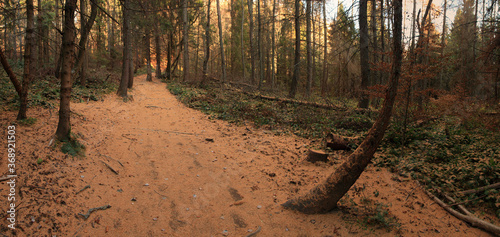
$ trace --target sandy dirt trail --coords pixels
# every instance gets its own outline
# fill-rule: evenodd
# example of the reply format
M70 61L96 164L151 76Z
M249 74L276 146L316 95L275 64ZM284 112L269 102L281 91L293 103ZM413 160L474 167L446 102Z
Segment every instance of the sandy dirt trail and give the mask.
M306 215L282 209L279 205L291 197L311 188L334 169L328 165L315 165L302 161L310 141L290 135L276 135L270 131L255 129L250 126L238 126L211 119L206 115L183 105L167 90L163 82L145 82L145 76L138 76L133 89L129 94L133 96L133 101L125 102L115 95L107 95L103 101L96 102L72 104L72 129L87 147L86 158L68 158L64 168L53 170L52 175L57 175L62 169L67 180L54 184L68 188L54 198L57 204L49 204L50 210L38 209L38 212L46 212L57 217L58 231L66 236L245 236L259 230L256 236L368 236L372 235L435 236L449 235L456 236L488 236L488 234L469 227L449 215L426 197L413 181L399 178L383 169L377 169L370 166L357 183L358 192L350 191L343 208L327 214L317 215ZM392 214L398 218L401 227L392 232L358 223L351 200L358 201L363 198L386 204ZM109 204L110 209L94 211L86 221L78 213ZM54 126L56 119L52 115L45 126ZM30 129L19 129L27 135L41 127ZM113 173L103 162L115 169L119 174ZM75 195L75 193L87 185L91 187ZM25 235L35 227L25 227ZM45 137L49 136L50 130L46 129ZM65 209L59 213L53 209Z

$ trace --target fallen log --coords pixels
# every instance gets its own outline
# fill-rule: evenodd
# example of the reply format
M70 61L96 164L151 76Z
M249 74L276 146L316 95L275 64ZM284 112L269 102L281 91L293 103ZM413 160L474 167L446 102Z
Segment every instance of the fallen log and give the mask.
M313 163L320 161L325 162L329 161L328 160L328 153L326 153L322 151L318 150L310 149L308 153L308 156L306 157L306 161Z
M346 137L330 133L326 137L325 142L325 146L326 148L330 148L332 150L351 150L351 148L353 144L358 144L360 139L356 138Z

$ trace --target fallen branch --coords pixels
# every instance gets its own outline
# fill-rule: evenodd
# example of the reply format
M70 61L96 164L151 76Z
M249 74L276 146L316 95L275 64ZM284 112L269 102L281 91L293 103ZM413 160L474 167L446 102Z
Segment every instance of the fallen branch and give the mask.
M465 215L455 210L446 204L434 195L428 191L423 188L422 189L423 191L427 193L427 195L447 211L459 219L468 223L475 227L477 227L484 230L489 232L496 236L500 236L500 227L490 223L482 220L472 215Z
M474 189L467 190L459 192L459 194L465 195L470 194L476 193L484 191L488 189L496 189L500 188L500 182L498 183L496 183L482 187Z
M75 193L75 196L80 193L89 188L90 188L90 185L86 185L86 186L82 188L82 189Z
M114 169L108 164L105 162L101 160L102 163L106 165L104 166L108 166L106 167L108 168L114 173L117 175L120 173Z
M88 210L87 214L78 213L78 215L81 215L85 220L88 219L88 218L92 212L99 210L105 210L111 207L108 203L107 205L101 207L91 208Z

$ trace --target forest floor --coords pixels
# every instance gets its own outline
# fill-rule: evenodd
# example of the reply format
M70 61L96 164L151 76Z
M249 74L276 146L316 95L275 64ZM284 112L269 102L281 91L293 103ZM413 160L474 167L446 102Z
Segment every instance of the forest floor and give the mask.
M283 209L280 205L288 199L307 191L332 172L341 161L342 155L332 164L313 164L303 161L310 141L293 135L279 135L263 128L257 129L247 124L236 125L213 119L199 111L185 107L159 82L145 82L145 76L137 76L131 93L134 98L127 102L113 93L96 102L72 103L72 131L86 147L86 157L72 157L49 145L58 123L57 109L29 109L29 116L37 118L37 122L30 126L16 125L17 170L16 231L7 229L6 215L8 187L5 180L0 185L1 235L37 236L244 236L258 231L258 236L490 236L485 232L471 227L452 216L434 203L412 179L391 173L385 169L370 165L346 196L341 201L338 209L326 214L308 215ZM15 122L16 111L7 111L0 114L0 128L6 132L7 126ZM7 168L7 150L1 149L0 170ZM110 208L95 211L86 219L80 214L86 214L89 209L108 205Z

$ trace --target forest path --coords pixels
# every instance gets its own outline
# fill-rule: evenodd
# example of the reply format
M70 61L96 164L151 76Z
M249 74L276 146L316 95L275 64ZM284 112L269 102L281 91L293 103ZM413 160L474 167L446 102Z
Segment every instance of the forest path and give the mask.
M93 235L128 236L244 236L260 228L259 236L318 236L387 235L394 236L395 232L388 232L383 229L365 229L349 211L359 214L363 210L351 205L350 200L359 201L363 198L385 205L400 220L402 234L441 235L445 233L456 235L480 235L485 233L467 227L437 207L410 181L402 181L383 169L379 171L370 166L357 183L357 192L351 192L342 209L325 215L306 215L281 209L280 204L298 193L307 191L333 170L332 166L311 164L303 161L309 140L289 135L276 135L269 131L249 127L232 125L222 121L209 119L207 115L183 105L159 82L145 82L145 75L136 77L134 88L129 94L133 96L133 101L125 102L117 95L109 95L101 102L72 104L72 111L84 118L74 119L73 132L82 135L82 141L87 147L87 158L78 161L80 176L75 182L76 191L88 184L90 188L77 195L69 201L75 212L85 213L89 208L111 205L111 209L95 211L87 221L80 218L65 227L69 234L85 236ZM116 175L104 165L103 160L120 173Z

